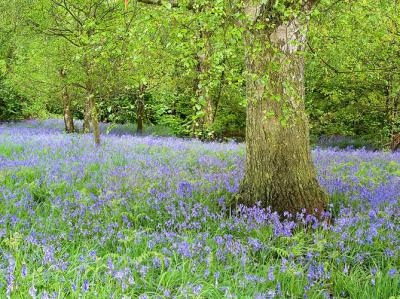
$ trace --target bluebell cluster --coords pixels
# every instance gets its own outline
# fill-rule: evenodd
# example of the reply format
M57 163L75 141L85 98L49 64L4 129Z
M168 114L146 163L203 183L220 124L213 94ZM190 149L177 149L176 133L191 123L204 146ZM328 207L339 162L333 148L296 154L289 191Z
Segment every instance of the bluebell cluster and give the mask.
M169 137L137 137L120 133L103 136L103 146L96 148L89 134L63 134L60 121L53 120L41 123L35 121L0 125L0 298L388 298L400 295L400 153L374 152L360 150L314 149L313 156L320 182L331 196L330 209L325 216L335 218L330 222L304 213L282 217L258 204L253 207L240 206L233 210L229 208L236 197L244 171L245 148L241 143L206 143Z

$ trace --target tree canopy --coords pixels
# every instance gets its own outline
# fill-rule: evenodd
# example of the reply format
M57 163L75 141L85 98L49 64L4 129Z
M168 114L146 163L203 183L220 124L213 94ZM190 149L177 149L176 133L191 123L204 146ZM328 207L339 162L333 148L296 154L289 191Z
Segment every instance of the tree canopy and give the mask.
M0 38L0 117L4 120L46 116L63 113L63 90L67 86L73 118L84 118L86 103L92 93L99 121L124 123L135 122L139 118L143 119L145 127L156 125L167 128L173 134L181 136L195 136L206 139L235 137L240 140L244 138L246 97L246 79L244 34L248 25L245 16L246 1L184 1L163 1L153 0L125 1L85 0L79 1L54 0L0 2L1 15ZM398 133L399 122L398 107L400 89L399 78L400 19L396 2L392 0L341 1L323 0L315 2L309 14L308 39L304 52L305 62L305 95L307 112L310 118L312 138L343 135L365 140L365 144L375 147L389 147L392 136ZM264 11L265 24L272 29L277 24L298 14L304 1L260 1ZM60 69L66 75L60 77Z

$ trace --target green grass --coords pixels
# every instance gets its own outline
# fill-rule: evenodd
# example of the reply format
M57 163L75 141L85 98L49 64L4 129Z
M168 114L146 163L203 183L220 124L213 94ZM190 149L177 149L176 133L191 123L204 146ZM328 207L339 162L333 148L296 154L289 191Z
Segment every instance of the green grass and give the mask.
M47 139L26 136L26 140L11 143L12 137L5 137L0 143L2 154L10 163L0 171L0 297L6 298L11 261L14 279L10 298L29 298L29 289L34 286L39 297L56 292L56 298L138 298L145 295L149 298L252 298L259 296L281 298L324 298L328 295L335 298L389 298L400 295L400 275L389 276L389 270L400 268L398 249L400 237L399 231L398 204L386 204L374 209L366 208L366 203L354 198L354 193L384 186L396 181L399 169L396 157L367 159L355 153L351 157L346 154L325 152L316 162L328 183L338 178L342 179L336 192L331 194L332 212L336 217L334 225L327 230L322 227L300 226L290 230L290 236L278 232L290 222L279 222L270 215L267 221L256 222L251 212L238 217L228 211L224 212L218 202L223 197L226 203L235 198L235 193L227 190L225 182L233 183L240 180L244 150L242 146L207 144L190 141L131 138L105 138L105 144L97 151L86 137L60 135ZM348 183L354 187L347 193L340 188ZM179 191L190 183L190 192L185 195ZM263 247L255 249L250 240L256 240ZM190 255L186 255L185 243L189 246ZM315 272L310 284L310 268ZM23 264L27 269L26 275L22 275ZM273 280L267 274L273 269ZM343 214L344 208L349 208L350 212ZM370 216L371 211L376 211L376 216ZM386 253L387 249L393 251L392 255ZM323 265L323 273L317 273ZM87 282L89 290L83 289Z

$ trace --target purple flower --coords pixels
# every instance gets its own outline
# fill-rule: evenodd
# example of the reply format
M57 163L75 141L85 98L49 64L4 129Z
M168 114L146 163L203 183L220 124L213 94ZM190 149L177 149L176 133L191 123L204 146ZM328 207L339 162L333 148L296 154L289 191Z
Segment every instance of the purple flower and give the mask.
M107 262L108 268L111 273L114 269L114 265L111 258L112 257L108 257Z
M82 287L82 289L85 293L86 292L89 290L89 284L88 280L84 280Z
M343 273L346 274L348 274L349 270L349 266L347 265L345 265L343 269Z
M267 297L267 295L263 293L257 293L254 298L255 299L266 299Z
M34 299L36 298L36 293L37 291L34 285L32 285L29 290L29 295Z
M46 292L48 291L43 291L42 295L42 299L50 299L50 297L48 293Z
M215 289L227 298L241 298L250 293L261 298L289 297L289 286L279 282L281 276L293 275L306 295L329 296L326 283L336 284L337 273L331 273L330 268L347 275L358 271L378 285L378 277L395 279L400 275L396 266L400 251L398 218L399 214L400 181L397 172L400 154L354 150L317 149L312 152L320 183L333 198L330 208L335 217L334 223L324 222L306 212L280 215L258 203L252 207L240 205L235 209L228 208L243 179L245 164L245 147L240 144L203 143L199 141L173 138L141 137L104 135L104 147L94 149L89 136L60 134L63 122L52 120L40 124L36 121L22 122L14 125L0 124L0 167L5 183L0 185L0 201L4 206L0 220L0 239L17 240L24 257L15 261L6 253L16 249L4 245L2 266L0 260L0 282L5 297L13 297L25 285L36 268L34 282L49 283L48 278L68 269L68 281L60 274L60 284L71 285L72 296L96 291L95 284L118 288L111 297L121 293L149 292L141 298L156 296L173 297L174 291L180 297L202 296L201 282L214 284ZM175 290L159 288L151 282L164 280L172 269L176 271L185 271L183 285ZM378 248L384 248L384 253L373 269L367 268ZM39 298L50 295L32 285L29 293ZM92 280L85 276L86 269L98 268L100 272ZM263 274L253 272L270 262ZM266 261L265 258L275 256L275 252L284 257ZM273 249L278 244L285 245L281 253ZM43 210L37 199L38 193L44 201ZM16 277L15 270L21 265L21 277ZM74 255L63 254L74 249ZM16 232L23 236L19 243ZM29 259L29 267L22 262ZM12 152L4 154L9 146ZM236 283L238 288L228 287ZM392 265L392 270L384 265Z
M22 265L21 274L22 278L25 278L27 274L27 268L26 264L24 264Z
M203 287L202 285L197 285L193 287L193 291L194 295L199 296Z
M171 294L169 290L164 290L163 294L164 296L164 297L168 298L172 295Z
M274 272L274 268L275 267L271 266L268 272L268 280L270 281L274 281L275 279Z
M191 197L192 195L192 187L190 183L185 181L184 181L180 183L179 184L177 191L177 194L181 196L182 197Z
M153 260L153 266L157 269L161 267L161 262L159 258L158 257L154 257Z
M43 246L44 257L43 258L43 264L49 264L53 262L54 260L54 250L53 246Z
M218 271L214 273L215 285L218 285L218 279L220 274Z
M15 277L14 273L15 269L15 261L13 257L10 257L8 261L9 263L7 269L7 287L6 292L8 297L10 297L12 292L14 288L14 283Z

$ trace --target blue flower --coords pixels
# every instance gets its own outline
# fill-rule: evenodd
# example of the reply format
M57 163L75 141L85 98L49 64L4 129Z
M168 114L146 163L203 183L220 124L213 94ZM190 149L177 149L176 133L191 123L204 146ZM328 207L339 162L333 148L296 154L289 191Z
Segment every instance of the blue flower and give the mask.
M390 278L394 278L395 274L396 276L397 270L393 268L391 269L390 269L388 273Z

